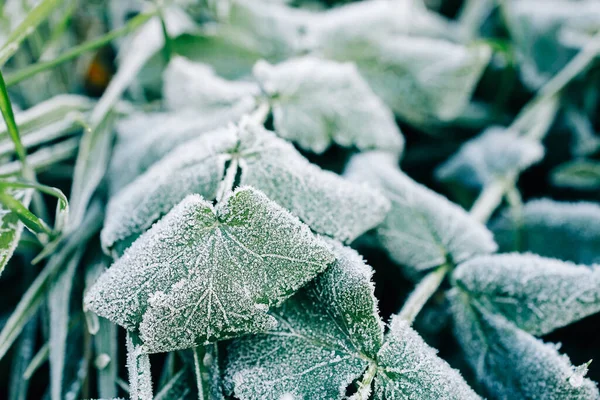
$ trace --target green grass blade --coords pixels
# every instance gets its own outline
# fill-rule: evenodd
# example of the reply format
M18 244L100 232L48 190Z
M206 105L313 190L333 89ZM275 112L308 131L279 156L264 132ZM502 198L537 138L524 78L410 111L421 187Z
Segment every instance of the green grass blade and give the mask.
M26 152L20 138L18 127L16 123L11 101L10 101L6 87L2 73L0 71L0 110L5 121L9 135L14 144L16 152L23 166L24 173L26 170Z
M33 153L28 156L28 166L37 172L38 171L44 170L53 165L73 158L77 154L80 138L72 138L51 146L45 147ZM0 176L4 177L16 175L20 172L20 162L12 162L0 166Z
M21 23L13 30L4 44L0 49L0 67L2 67L18 49L22 41L35 31L39 24L43 22L52 12L57 7L62 3L62 0L42 0L36 7L32 9Z

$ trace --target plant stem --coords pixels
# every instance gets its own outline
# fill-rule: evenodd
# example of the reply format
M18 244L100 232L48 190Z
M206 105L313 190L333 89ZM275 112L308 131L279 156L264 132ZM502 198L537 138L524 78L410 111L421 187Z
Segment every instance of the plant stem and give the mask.
M402 319L412 324L412 323L420 311L432 295L436 292L443 281L446 274L450 270L450 265L447 263L436 268L430 272L422 279L409 296L407 300L398 315Z
M514 186L514 179L508 179L506 180L498 179L484 188L474 203L470 211L471 216L475 219L485 224L489 219L501 201L508 187Z
M235 177L238 171L238 158L234 155L231 160L226 172L225 176L223 180L220 184L216 199L218 203L219 202L226 197L232 191L235 181Z
M377 365L375 362L371 362L368 367L364 374L362 380L358 384L358 389L356 393L350 397L350 400L367 400L370 396L371 392L371 388L372 382L376 374L377 370Z
M16 84L37 74L57 66L75 58L86 52L97 49L106 45L115 39L123 36L133 31L150 19L156 13L141 14L132 19L123 27L112 31L99 38L84 43L75 47L61 55L51 60L43 62L39 62L7 76L6 81L6 86L11 86Z
M194 355L194 369L197 387L198 389L198 396L199 400L209 400L209 389L205 383L203 375L204 368L204 364L205 346L199 346L194 349L193 353Z

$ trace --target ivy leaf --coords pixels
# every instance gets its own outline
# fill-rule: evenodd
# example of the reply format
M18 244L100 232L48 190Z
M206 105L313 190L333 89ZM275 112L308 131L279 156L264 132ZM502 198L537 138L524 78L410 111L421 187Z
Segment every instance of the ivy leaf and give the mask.
M269 307L277 305L333 262L333 255L312 235L307 227L260 192L252 188L240 188L215 207L197 195L188 196L168 214L137 240L114 265L102 275L86 296L85 303L90 310L130 330L138 329L146 352L161 352L193 347L205 343L271 328L276 321L266 313Z
M578 190L587 190L591 191L600 189L600 162L589 160L574 160L562 164L554 168L551 173L551 180L553 185L564 188L570 188Z
M501 316L489 313L475 302L470 303L467 295L453 288L450 296L452 301L456 335L466 355L467 359L475 371L477 377L496 398L503 399L513 398L526 399L598 399L600 395L594 382L584 377L586 369L572 366L567 356L558 354L556 345L546 344L526 332L521 330Z
M178 55L171 60L163 75L164 84L163 89L164 100L167 108L174 110L193 107L208 113L232 108L250 110L255 106L255 97L260 94L259 88L255 83L240 81L229 81L219 77L208 65L191 61Z
M353 64L328 61L309 56L290 60L274 66L264 61L257 63L254 68L254 75L262 88L270 98L273 111L275 130L283 138L297 142L300 147L318 153L323 153L333 142L346 147L355 146L360 150L378 149L388 151L398 155L402 152L404 140L395 122L393 114L373 92L360 75Z
M598 291L600 284L600 265L592 268L530 254L514 254L479 256L459 265L453 275L457 285L482 307L491 313L500 314L523 330L538 336L544 335L558 328L600 311L600 295Z
M237 120L248 111L244 104L225 110L212 112L205 114L194 109L187 109L171 112L149 113L136 113L120 121L116 126L118 136L109 171L109 176L112 193L116 193L179 145L226 125L231 122Z
M540 199L527 202L518 215L508 210L492 223L491 227L502 251L528 251L547 257L555 258L580 264L600 264L600 205L589 202L559 202L548 199Z
M459 182L469 187L480 188L506 176L515 176L537 162L541 160L544 154L544 146L537 141L517 134L500 127L493 127L487 129L479 136L465 143L457 153L436 170L437 179L448 182Z
M266 333L237 339L228 347L228 359L225 374L225 387L241 400L254 399L279 399L286 394L291 394L295 398L318 399L341 399L350 383L359 377L374 358L383 341L383 326L377 314L377 301L374 296L374 287L371 281L372 270L355 251L332 241L327 241L336 256L336 262L313 282L272 313L279 323L276 328Z
M438 357L435 350L427 345L421 337L410 326L407 322L398 317L394 317L391 322L390 332L386 336L386 342L379 351L378 358L379 369L375 378L374 398L377 400L410 398L421 399L453 399L457 400L480 399L478 395L468 386L458 371L451 368L448 363Z
M373 152L356 155L350 162L345 173L351 180L367 182L381 189L392 204L391 209L382 224L377 227L377 235L381 243L393 259L407 268L408 272L415 274L450 261L457 263L464 261L476 255L494 252L497 247L490 232L477 221L471 218L465 211L442 196L415 182L397 168L394 160L382 153Z
M287 395L293 398L320 399L342 399L350 382L359 378L366 368L371 379L375 378L375 399L397 399L412 394L420 394L418 398L467 399L478 398L459 375L435 354L407 324L396 318L384 342L382 323L378 315L371 279L372 271L355 251L329 240L329 243L338 260L314 281L272 313L279 322L278 327L266 333L237 339L228 347L228 360L225 375L225 387L241 400L260 399L280 399Z
M363 13L349 11L343 8L329 12L316 31L314 40L321 54L328 58L339 61L354 61L375 92L399 115L411 122L419 124L451 120L459 116L468 103L472 93L491 56L490 48L484 44L466 46L435 38L436 32L429 32L419 15L408 13L400 7L398 11L394 10L397 4L381 5L382 1L365 3ZM388 8L388 17L378 13L367 13L367 4L372 7ZM409 19L414 15L415 22L408 21L404 29L399 21ZM365 24L364 13L372 18ZM405 13L395 21L392 16ZM376 23L383 20L388 24ZM364 30L356 28L364 26Z
M217 189L224 178L225 163L234 175L239 173L240 184L253 186L263 191L271 199L296 215L315 231L346 241L350 241L382 221L389 207L388 201L370 188L347 181L333 173L324 171L308 162L287 142L261 127L247 124L241 126L218 130L182 145L125 188L110 201L105 224L101 238L105 249L110 249L120 241L123 248L188 194L197 193L208 199L215 199Z
M2 204L0 204L0 276L12 256L19 242L24 226L17 214ZM6 188L6 190L15 198L23 203L26 208L31 200L32 190L26 189L22 190L10 189Z

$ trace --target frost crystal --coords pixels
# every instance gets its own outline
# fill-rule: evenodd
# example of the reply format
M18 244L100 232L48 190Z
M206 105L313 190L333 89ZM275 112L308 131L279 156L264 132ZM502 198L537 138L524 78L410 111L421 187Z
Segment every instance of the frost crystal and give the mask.
M192 347L221 339L272 328L277 321L267 315L268 307L279 304L335 260L324 245L312 235L308 228L257 190L250 188L240 188L215 208L196 194L189 196L137 240L112 267L103 274L86 296L85 303L89 309L130 330L139 329L146 352L161 352Z
M473 219L461 208L440 195L413 181L396 167L394 161L382 153L373 152L355 155L347 168L346 175L352 180L366 182L382 189L385 195L392 203L391 209L383 223L377 227L377 234L382 244L394 260L406 267L413 273L428 269L443 264L449 259L456 263L469 259L475 255L489 253L496 250L496 246L489 231L477 221Z
M378 359L379 368L375 380L374 400L413 399L466 400L480 398L467 384L458 371L451 368L448 363L436 356L436 351L427 345L419 335L411 328L407 322L397 317L393 317L390 330L387 335L385 345L379 350Z
M544 335L558 328L600 311L600 266L591 268L529 254L513 254L482 256L474 258L460 265L455 271L453 275L457 285L482 307L491 312L502 315L522 329L535 335Z
M403 150L404 140L394 120L393 114L387 107L373 92L360 75L353 64L328 61L309 56L295 59L273 66L263 61L256 64L254 68L254 75L265 92L269 95L273 110L275 130L283 138L297 142L302 148L318 153L324 152L333 142L345 147L356 146L359 150L380 149L400 155Z
M226 373L226 388L242 400L257 399L267 399L278 400L286 393L294 398L311 399L341 399L348 385L355 379L359 378L369 363L373 361L383 340L383 326L377 314L377 305L371 280L372 271L355 251L328 240L329 245L338 260L314 281L272 313L279 323L276 328L266 333L237 339L229 346Z
M594 203L584 202L571 203L542 199L528 202L523 208L519 216L505 210L502 216L491 224L496 239L502 251L529 251L543 256L555 258L580 264L600 264L600 206Z
M239 81L228 81L216 75L214 71L207 65L190 61L183 57L178 56L171 60L163 75L163 93L166 105L170 109L175 110L187 108L193 108L208 112L220 111L232 108L243 108L249 110L255 106L255 98L260 92L259 87L254 83Z
M208 134L182 145L125 188L109 202L105 226L102 232L102 244L108 250L121 240L124 247L188 194L198 193L208 199L213 199L217 188L223 177L224 163L236 161L241 169L240 183L258 188L274 201L296 215L314 230L344 241L349 241L381 222L389 208L388 201L370 188L347 181L333 173L324 171L305 160L292 145L259 126L250 126L225 129Z
M600 396L596 385L590 379L584 379L580 386L576 387L569 381L575 372L567 356L558 354L556 346L544 343L526 332L521 330L501 316L490 314L476 303L469 304L469 299L457 289L452 289L451 298L455 324L456 336L461 344L469 362L475 371L477 377L497 399L557 399L597 400Z
M459 182L469 187L480 188L498 179L518 174L542 159L544 152L544 147L537 141L498 127L493 127L488 129L478 137L469 141L453 156L436 171L437 177L443 181Z

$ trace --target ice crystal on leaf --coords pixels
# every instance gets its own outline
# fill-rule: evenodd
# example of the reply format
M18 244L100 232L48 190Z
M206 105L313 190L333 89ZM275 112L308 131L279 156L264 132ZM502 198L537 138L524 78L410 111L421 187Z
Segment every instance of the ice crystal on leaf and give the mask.
M355 146L360 150L378 149L392 152L399 155L402 151L404 142L402 135L395 123L393 114L387 107L373 92L360 75L354 65L349 63L339 63L308 56L287 61L277 65L271 65L263 61L256 64L253 72L264 91L269 95L273 110L275 130L281 137L296 142L303 148L318 153L324 152L333 142L346 147Z
M415 182L396 168L393 159L383 153L373 152L356 155L349 164L345 173L351 180L366 182L381 189L392 205L383 223L377 227L377 234L381 243L393 259L407 268L411 272L418 272L443 264L450 259L456 263L467 260L475 255L493 252L497 247L490 232L477 221L470 217L465 211L442 196Z
M291 144L279 138L273 133L252 124L215 131L182 145L125 188L109 202L105 226L102 232L102 240L105 248L110 249L118 242L123 241L124 247L188 194L197 193L208 199L214 199L219 185L223 179L225 163L229 163L229 168L240 167L240 183L258 188L274 201L289 210L316 231L344 241L350 241L382 221L389 207L389 202L377 192L365 186L353 183L311 164L300 155Z
M538 141L524 137L500 127L487 128L480 136L465 143L457 153L453 156L436 171L437 177L443 181L458 182L470 187L480 188L506 176L514 176L542 159L544 152L544 148Z
M465 399L479 398L456 372L443 361L435 356L435 351L427 346L407 324L399 320L394 321L390 332L384 341L382 324L377 313L376 300L373 295L373 286L370 280L372 272L356 252L330 240L329 244L338 259L330 268L272 313L280 323L267 333L235 339L229 347L226 371L226 387L240 399L279 399L286 394L292 398L321 399L342 399L351 381L359 378L369 366L367 373L376 374L375 399L393 399L416 395L423 396L413 398Z
M519 214L515 214L511 210L507 210L496 220L491 225L496 239L502 251L526 251L535 253L543 256L555 258L580 264L600 264L600 205L589 202L578 202L574 203L553 201L549 199L541 199L527 202Z
M89 309L130 330L138 329L146 352L160 352L193 347L200 344L272 328L277 322L267 314L268 308L279 304L335 260L328 249L299 221L260 192L251 188L240 188L215 208L197 195L188 196L133 244L117 262L102 275L86 296L86 304Z
M586 378L574 386L571 379L579 371L571 363L566 355L560 355L554 345L546 344L520 329L500 315L491 314L476 303L470 303L468 296L454 288L451 295L456 335L477 377L495 398L504 399L556 399L598 400L600 394L594 382Z
M558 328L600 311L600 265L592 268L530 254L514 254L478 256L458 266L453 275L457 285L482 307L491 313L500 314L522 329L535 335L544 335Z

